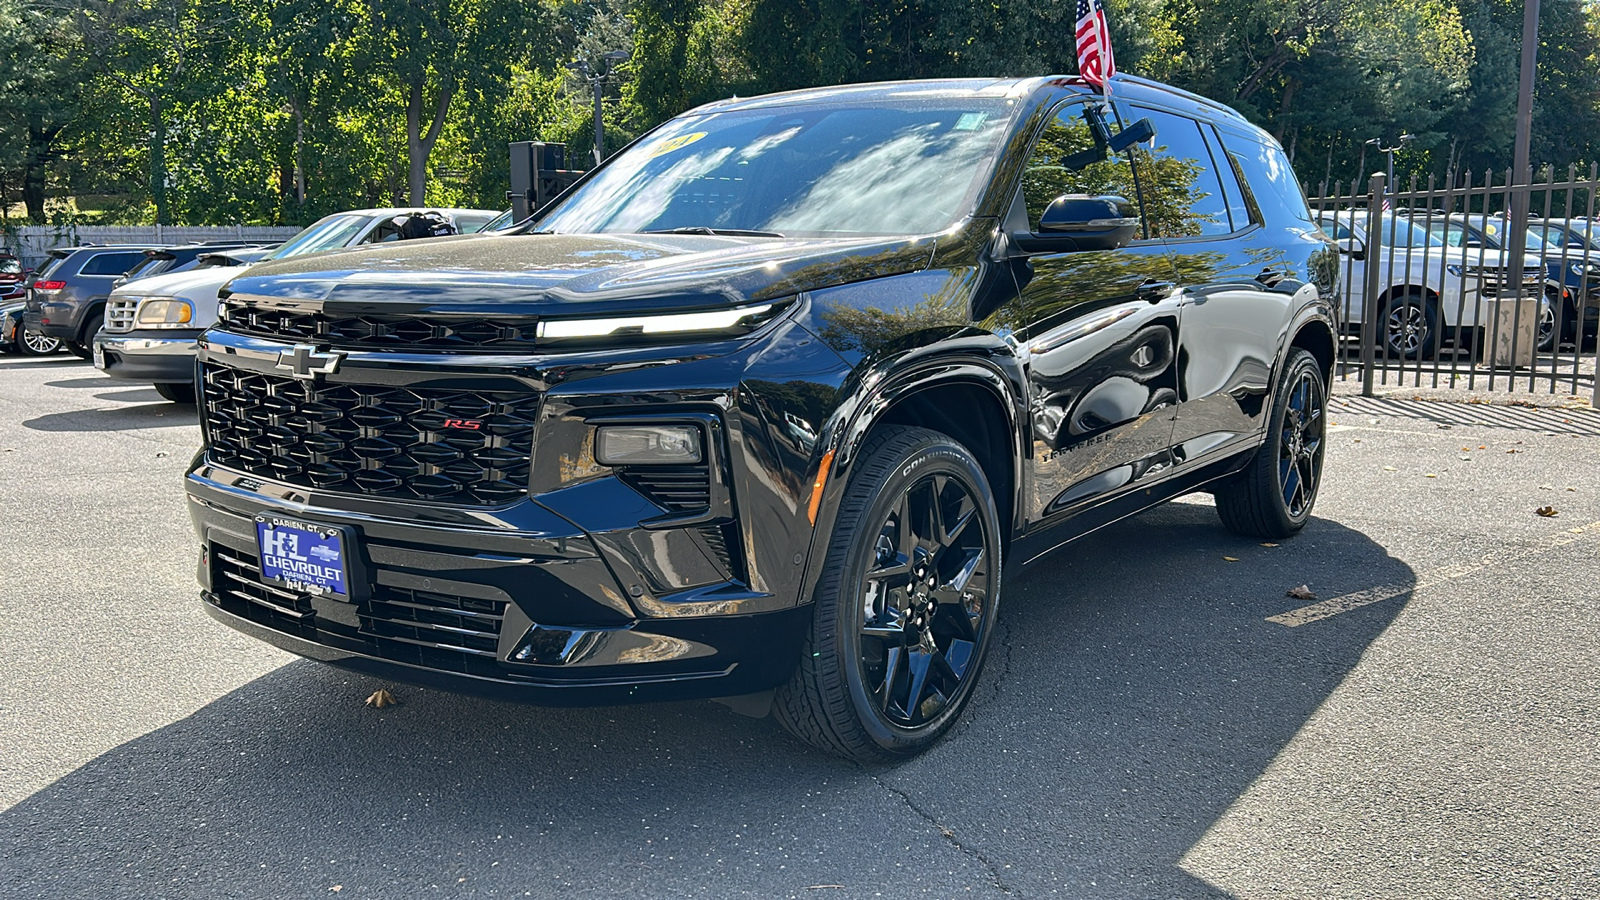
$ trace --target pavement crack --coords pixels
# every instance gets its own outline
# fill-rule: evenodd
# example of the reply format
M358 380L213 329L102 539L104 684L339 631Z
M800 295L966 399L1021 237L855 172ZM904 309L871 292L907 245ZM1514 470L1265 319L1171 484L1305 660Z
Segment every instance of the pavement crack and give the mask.
M908 793L886 782L877 775L863 767L863 772L874 782L886 791L897 798L912 812L938 831L943 840L958 852L975 860L986 872L992 885L1003 893L1012 894L1013 890L1001 876L1000 868L981 851L974 847L968 847L960 841L954 830L917 804Z

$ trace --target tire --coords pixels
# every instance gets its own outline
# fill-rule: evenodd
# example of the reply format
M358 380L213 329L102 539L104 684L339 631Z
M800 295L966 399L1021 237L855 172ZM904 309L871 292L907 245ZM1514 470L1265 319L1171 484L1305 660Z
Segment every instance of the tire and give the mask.
M1418 292L1412 291L1392 297L1384 319L1383 348L1388 356L1410 360L1431 357L1437 349L1439 334L1439 319L1435 301Z
M994 632L1000 597L1000 523L994 496L977 460L965 447L942 434L921 428L893 426L880 429L865 443L829 540L823 577L815 590L812 619L794 675L775 695L775 716L791 733L820 749L862 762L880 762L914 756L935 743L950 729L971 697Z
M1277 384L1267 439L1245 470L1215 491L1216 508L1224 526L1240 536L1274 539L1287 538L1300 530L1309 518L1322 479L1327 392L1323 373L1315 357L1304 349L1293 348Z
M182 382L180 383L155 383L154 388L161 397L169 401L181 404L192 405L196 404L196 393L194 384L190 382Z
M71 353L82 359L90 359L93 355L94 339L104 325L103 314L99 314L84 326L79 340L66 342L66 346Z
M19 326L14 345L16 352L24 356L42 356L56 353L62 348L61 340L36 333L26 332Z
M1544 298L1539 305L1539 320L1537 324L1537 351L1546 353L1556 351L1562 343L1573 339L1575 333L1576 311L1569 302L1561 297L1562 290L1548 285Z

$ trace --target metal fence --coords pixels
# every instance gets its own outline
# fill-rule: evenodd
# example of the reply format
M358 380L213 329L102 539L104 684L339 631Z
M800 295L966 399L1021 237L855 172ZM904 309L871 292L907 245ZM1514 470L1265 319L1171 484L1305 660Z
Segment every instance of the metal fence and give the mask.
M25 226L0 230L0 249L18 257L26 267L35 267L43 261L48 250L55 247L89 244L114 244L123 243L161 245L214 241L233 241L277 243L295 235L301 229L291 226L165 226L159 225L137 226Z
M1600 313L1600 220L1596 220L1600 166L1591 165L1585 174L1570 166L1563 180L1547 169L1541 179L1512 186L1510 173L1464 174L1444 185L1431 178L1390 187L1378 173L1367 184L1323 183L1309 200L1321 226L1340 246L1342 349L1338 378L1359 379L1367 396L1382 386L1580 393L1596 391L1596 318ZM1515 233L1511 211L1518 200L1530 210L1527 233ZM1511 249L1521 242L1526 245L1524 269L1511 273Z

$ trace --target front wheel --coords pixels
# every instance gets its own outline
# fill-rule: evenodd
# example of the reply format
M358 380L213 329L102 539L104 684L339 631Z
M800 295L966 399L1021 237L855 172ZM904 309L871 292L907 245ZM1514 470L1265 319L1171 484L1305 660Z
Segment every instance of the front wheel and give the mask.
M1216 508L1225 527L1237 534L1257 538L1287 538L1300 530L1308 520L1321 482L1326 418L1326 387L1322 370L1315 357L1304 349L1292 348L1277 386L1267 439L1245 471L1215 491Z
M995 627L1000 587L1000 524L995 500L983 471L971 452L945 435L922 428L895 426L881 429L864 446L840 508L814 601L812 621L795 674L777 693L774 708L779 721L796 736L824 750L864 762L898 759L924 751L950 729L971 697Z

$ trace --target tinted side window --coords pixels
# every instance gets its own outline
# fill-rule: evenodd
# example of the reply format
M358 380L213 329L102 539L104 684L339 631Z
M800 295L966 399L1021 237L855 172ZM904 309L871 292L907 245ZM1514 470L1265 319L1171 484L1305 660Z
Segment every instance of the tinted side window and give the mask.
M1031 230L1037 231L1042 213L1054 197L1064 194L1117 195L1137 204L1139 198L1128 154L1113 156L1103 160L1094 160L1095 144L1081 103L1072 103L1060 109L1038 139L1022 173L1021 184ZM1120 129L1108 110L1107 120L1113 135Z
M1150 237L1177 238L1222 234L1232 231L1226 200L1212 158L1196 120L1160 111L1134 107L1131 114L1134 119L1149 117L1156 130L1153 149L1139 148L1134 151Z
M127 252L123 253L102 253L91 256L79 271L79 275L94 276L115 276L123 274L146 258L142 252Z

